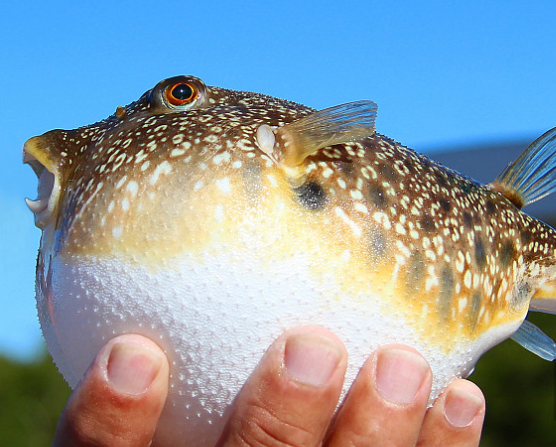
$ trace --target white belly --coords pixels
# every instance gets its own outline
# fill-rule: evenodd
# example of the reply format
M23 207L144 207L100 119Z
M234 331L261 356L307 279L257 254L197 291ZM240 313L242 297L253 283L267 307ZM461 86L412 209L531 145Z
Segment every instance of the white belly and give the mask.
M122 333L139 333L151 338L165 350L171 363L171 389L157 434L169 446L192 445L200 447L213 445L222 429L226 409L272 341L286 329L305 324L320 324L330 329L346 343L350 357L344 392L348 389L358 370L369 354L380 345L396 342L411 345L420 351L431 363L434 375L433 400L453 378L467 374L483 351L497 338L494 333L485 334L471 346L457 346L448 353L435 343L422 340L400 315L392 314L378 293L372 290L360 296L342 296L334 281L317 280L310 274L307 261L302 255L285 261L264 261L254 256L235 253L194 260L183 258L157 270L112 260L73 258L70 266L57 258L52 261L52 296L47 304L39 295L39 313L46 340L53 357L70 386L74 387L100 348L111 338Z

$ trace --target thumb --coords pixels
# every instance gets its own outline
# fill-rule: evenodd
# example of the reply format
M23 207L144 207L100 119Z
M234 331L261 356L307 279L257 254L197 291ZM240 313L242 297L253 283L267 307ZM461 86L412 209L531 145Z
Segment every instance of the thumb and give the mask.
M152 341L139 335L130 334L117 337L109 342L99 352L70 398L59 421L54 442L54 447L75 446L147 446L151 441L161 412L165 402L168 386L168 362L162 350Z

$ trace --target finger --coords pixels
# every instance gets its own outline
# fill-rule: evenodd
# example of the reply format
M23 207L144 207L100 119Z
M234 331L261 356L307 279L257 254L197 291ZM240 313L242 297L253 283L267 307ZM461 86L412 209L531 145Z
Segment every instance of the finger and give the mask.
M372 355L362 368L352 386L334 424L329 433L327 447L380 445L415 446L425 414L432 381L432 373L426 360L416 351L404 346L392 345L381 348Z
M131 447L149 445L166 398L168 383L168 362L162 350L153 342L143 337L131 334L115 338L103 347L87 371L70 398L58 424L54 443L55 447L74 446L117 447L125 445Z
M485 412L485 403L483 394L474 383L461 379L453 382L436 401L431 409L427 412L420 436L419 445L429 447L439 446L470 447L479 445L480 438Z
M347 352L339 339L327 330L317 327L304 327L287 332L271 346L235 400L233 410L219 442L219 446L255 446L287 445L292 447L320 445L338 401L342 386L347 362Z

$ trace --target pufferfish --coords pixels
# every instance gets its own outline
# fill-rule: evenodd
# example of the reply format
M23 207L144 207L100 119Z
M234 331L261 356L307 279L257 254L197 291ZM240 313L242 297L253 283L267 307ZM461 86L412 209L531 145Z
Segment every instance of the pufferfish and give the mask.
M556 231L519 209L556 189L556 128L539 138L491 184L483 185L441 165L375 132L376 104L371 101L358 101L318 111L299 104L261 94L210 87L193 76L177 76L162 81L135 101L98 123L72 130L54 130L25 142L24 157L39 177L38 198L28 202L42 235L37 267L36 286L39 318L49 351L71 387L76 384L99 349L114 335L139 332L162 346L171 363L170 392L155 436L162 445L213 445L223 425L226 410L267 347L283 330L305 324L323 325L334 332L346 343L350 358L344 393L369 354L379 346L392 342L413 346L428 359L434 375L431 401L456 377L467 377L482 353L512 335L523 346L552 361L556 355L556 344L538 328L524 320L529 309L556 313Z

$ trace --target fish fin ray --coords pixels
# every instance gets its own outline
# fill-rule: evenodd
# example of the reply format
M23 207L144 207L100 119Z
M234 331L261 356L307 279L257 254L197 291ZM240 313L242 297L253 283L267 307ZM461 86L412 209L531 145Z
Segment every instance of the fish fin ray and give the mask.
M509 164L493 182L494 187L520 207L525 206L545 197L556 190L556 128L553 128L534 141L514 162Z
M277 129L276 133L277 141L285 140L286 144L282 143L282 151L280 163L286 167L293 167L298 166L309 156L321 149L328 146L356 141L375 134L375 123L378 106L371 100L361 100L340 105L318 111Z
M553 340L534 324L526 320L525 320L516 332L510 337L516 342L526 349L542 358L549 361L554 361L556 358L556 344Z

